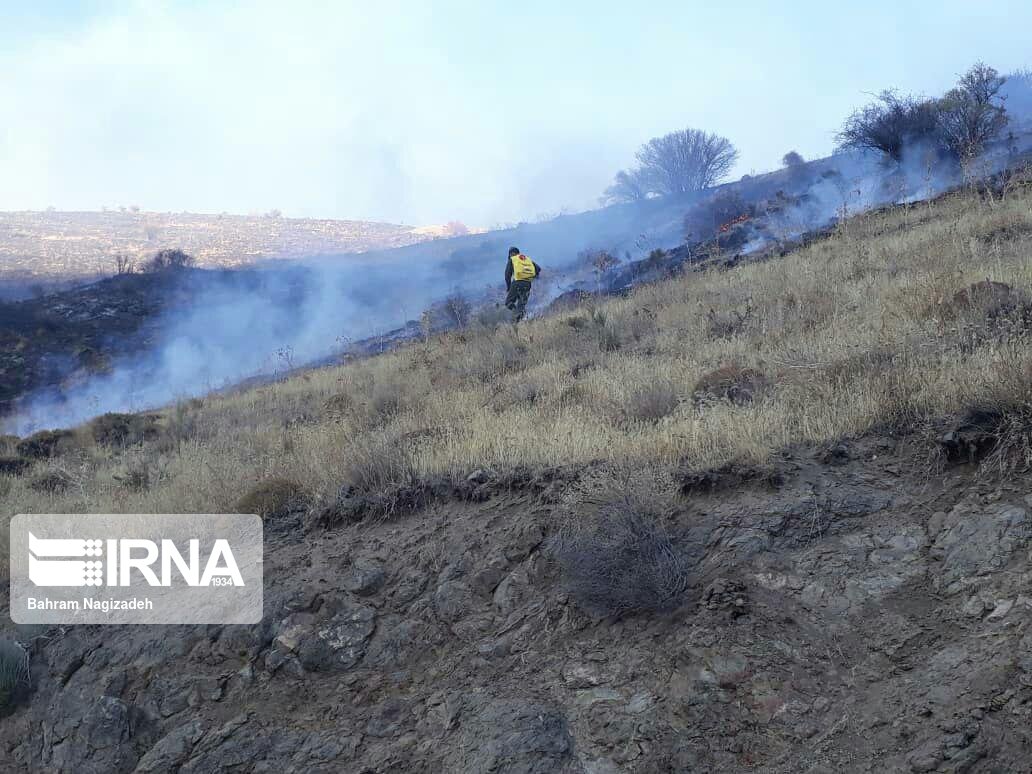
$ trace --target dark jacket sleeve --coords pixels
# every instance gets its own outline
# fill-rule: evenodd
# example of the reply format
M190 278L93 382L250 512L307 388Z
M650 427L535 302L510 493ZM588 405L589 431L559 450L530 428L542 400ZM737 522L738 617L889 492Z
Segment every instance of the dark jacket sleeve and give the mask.
M513 267L511 259L506 259L505 281L507 290L510 287L513 273Z
M541 277L542 271L539 265L532 261L532 263L535 269L536 274L535 275L535 279L537 279Z

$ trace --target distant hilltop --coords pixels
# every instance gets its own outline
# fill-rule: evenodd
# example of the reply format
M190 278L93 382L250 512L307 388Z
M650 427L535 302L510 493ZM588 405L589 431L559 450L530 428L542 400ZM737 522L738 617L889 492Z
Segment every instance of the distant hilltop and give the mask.
M457 222L419 227L357 220L287 218L275 210L263 215L248 215L145 212L133 207L96 212L42 211L0 212L0 282L47 283L61 279L114 274L117 257L123 255L136 262L170 246L191 253L202 268L247 265L261 260L361 252L401 247L427 240L480 232Z

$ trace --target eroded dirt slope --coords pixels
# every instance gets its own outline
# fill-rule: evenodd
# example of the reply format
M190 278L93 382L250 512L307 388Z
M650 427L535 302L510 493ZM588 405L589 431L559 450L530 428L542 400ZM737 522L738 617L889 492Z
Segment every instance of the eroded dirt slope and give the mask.
M552 475L503 485L481 472L461 498L439 498L422 511L325 530L289 513L267 523L266 620L257 627L81 627L17 632L31 646L33 693L0 724L1 770L91 772L592 772L729 771L796 772L1032 772L1032 564L1032 480L1027 476L999 479L964 465L932 473L919 446L880 436L828 448L791 451L767 471L732 470L688 478L666 526L695 568L682 604L670 613L598 621L581 612L567 594L549 550L549 537L565 516L568 477Z

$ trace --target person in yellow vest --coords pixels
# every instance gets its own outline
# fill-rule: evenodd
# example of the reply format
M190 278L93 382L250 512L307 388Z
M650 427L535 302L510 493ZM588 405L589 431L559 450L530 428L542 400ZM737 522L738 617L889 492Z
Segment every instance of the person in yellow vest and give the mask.
M541 276L541 269L537 264L521 252L518 247L510 247L506 264L505 277L507 292L505 306L514 312L514 322L518 323L524 317L533 280Z

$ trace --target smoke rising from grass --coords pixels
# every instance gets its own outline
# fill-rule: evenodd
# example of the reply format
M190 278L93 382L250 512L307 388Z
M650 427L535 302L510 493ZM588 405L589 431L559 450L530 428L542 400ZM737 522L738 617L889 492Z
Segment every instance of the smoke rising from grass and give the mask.
M457 292L479 305L500 303L504 289L502 280L508 246L517 244L544 267L546 281L538 292L538 301L574 287L593 289L590 271L577 256L589 249L640 259L656 248L670 248L682 243L684 214L712 194L706 193L626 204L501 231L430 242L390 251L307 261L292 266L220 272L188 271L177 276L178 290L187 290L191 303L168 311L156 322L157 342L144 353L116 358L108 372L28 397L5 424L8 431L23 435L39 428L72 426L109 411L139 411L224 388L251 377L267 377L341 353L349 342L385 334L419 318L425 308ZM841 154L808 164L804 172L784 171L720 187L738 191L759 209L759 226L742 252L752 252L826 226L838 219L880 205L926 199L964 181L964 170L937 157L931 148L910 148L900 164L888 164L871 154ZM1016 142L995 143L967 172L980 175L995 173L1032 148L1032 136L1023 132ZM763 210L779 191L789 193L790 206Z

